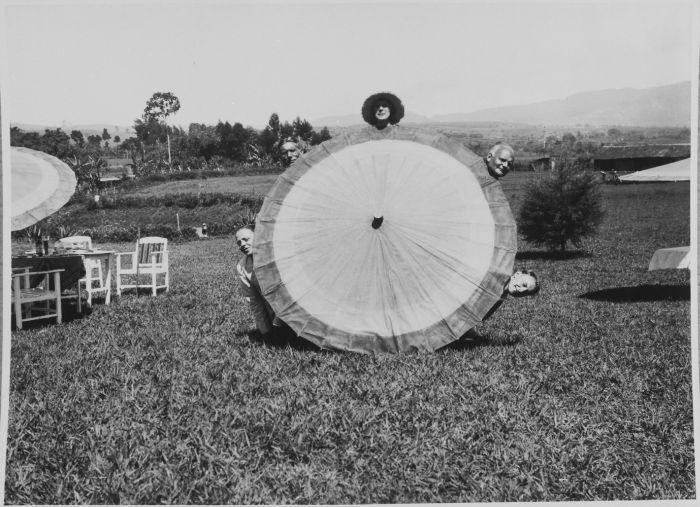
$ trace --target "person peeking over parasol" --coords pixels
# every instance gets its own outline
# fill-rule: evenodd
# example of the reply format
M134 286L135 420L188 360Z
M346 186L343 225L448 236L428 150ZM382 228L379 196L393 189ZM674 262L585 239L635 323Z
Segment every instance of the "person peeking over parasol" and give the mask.
M404 117L404 108L400 99L395 95L389 92L380 92L369 96L364 102L362 108L362 116L365 121L379 130L383 129L388 125L395 125Z
M301 154L301 150L297 143L288 138L281 146L283 157L287 165L291 165L293 163L298 159Z
M538 293L540 289L540 284L536 274L532 271L520 269L515 271L506 284L501 297L487 313L482 320L488 319L501 305L505 300L508 295L515 297L521 297L532 296Z
M243 295L250 304L257 328L263 337L267 337L271 335L275 326L279 326L281 322L277 319L273 310L269 304L262 295L260 287L254 272L253 255L253 249L254 233L251 228L245 227L240 229L235 233L236 243L243 256L237 264L237 271L239 276L239 280Z
M513 169L515 154L514 150L510 145L499 143L492 147L484 158L489 174L495 178L498 179L504 176Z

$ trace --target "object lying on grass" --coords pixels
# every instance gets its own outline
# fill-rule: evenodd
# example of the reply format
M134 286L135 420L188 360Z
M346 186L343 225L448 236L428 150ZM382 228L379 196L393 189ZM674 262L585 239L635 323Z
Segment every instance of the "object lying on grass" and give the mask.
M256 222L255 271L263 293L279 318L289 325L297 334L323 348L365 352L398 352L436 349L456 340L478 323L501 297L503 288L512 273L516 247L516 224L500 184L489 175L482 159L456 142L436 133L400 127L390 127L380 131L370 127L332 138L299 159L279 178L266 197Z
M648 268L649 271L667 269L689 269L690 265L690 246L682 246L684 247L665 248L656 250L653 255Z
M65 205L73 194L76 186L76 178L71 168L57 158L42 152L22 147L11 147L11 217L11 230L16 231L30 226L55 212Z

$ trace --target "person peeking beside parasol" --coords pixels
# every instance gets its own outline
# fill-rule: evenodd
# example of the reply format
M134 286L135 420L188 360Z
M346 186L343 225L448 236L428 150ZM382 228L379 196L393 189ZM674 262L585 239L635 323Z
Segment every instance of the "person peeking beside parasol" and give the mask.
M484 159L487 168L490 175L497 179L502 177L512 170L515 159L515 154L514 149L509 145L500 143L493 146L489 151Z
M505 300L508 295L515 297L519 297L532 296L538 293L540 289L540 285L537 276L534 272L520 269L515 271L504 287L501 297L487 313L482 320L487 320L501 305Z
M236 242L240 251L244 254L237 264L237 271L239 276L239 280L243 295L250 304L257 328L263 337L269 337L273 332L275 327L281 325L281 321L277 319L273 310L263 296L257 279L254 272L253 255L253 249L254 233L252 229L245 227L238 230L235 234Z
M404 107L400 99L394 94L387 92L380 92L369 96L364 102L362 108L362 116L365 121L379 130L383 129L389 125L395 125L404 117Z

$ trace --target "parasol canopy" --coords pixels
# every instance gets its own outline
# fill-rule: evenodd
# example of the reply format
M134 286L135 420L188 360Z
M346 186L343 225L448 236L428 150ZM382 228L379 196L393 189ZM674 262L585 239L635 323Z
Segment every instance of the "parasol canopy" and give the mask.
M42 152L22 147L11 147L11 214L12 218L11 231L19 230L30 226L60 209L68 201L75 191L76 183L75 175L70 167L55 157Z
M663 248L655 251L649 264L648 271L668 269L689 269L690 265L690 246L684 246L682 247Z
M639 182L662 181L690 181L690 158L686 158L675 162L635 172L619 177L622 182Z
M276 312L297 334L323 348L365 352L397 352L435 349L454 341L476 325L500 298L513 269L517 240L515 220L499 183L489 175L482 159L456 142L437 133L395 126L380 131L370 127L328 140L298 160L280 177L267 195L257 219L254 251L255 269L263 294Z

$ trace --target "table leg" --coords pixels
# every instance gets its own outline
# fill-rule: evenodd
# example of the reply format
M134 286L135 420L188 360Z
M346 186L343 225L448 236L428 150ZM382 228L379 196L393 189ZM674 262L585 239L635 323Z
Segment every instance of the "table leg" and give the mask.
M106 294L105 297L105 304L108 305L110 304L111 296L112 278L113 260L115 256L112 254L107 255L107 263L105 277Z

